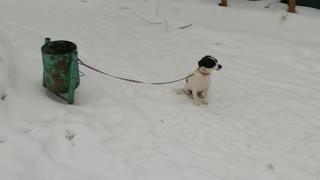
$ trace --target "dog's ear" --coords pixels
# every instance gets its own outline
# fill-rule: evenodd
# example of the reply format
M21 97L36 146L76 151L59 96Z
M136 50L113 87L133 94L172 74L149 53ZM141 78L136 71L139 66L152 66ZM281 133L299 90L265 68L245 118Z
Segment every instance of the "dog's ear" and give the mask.
M210 59L213 58L209 55L204 56L199 62L198 60L198 66L200 67L204 66L204 62L206 59Z
M209 55L206 56L202 58L205 59L211 59L215 61L215 62L219 62L218 61L216 58Z
M198 61L198 64L199 68L203 66L203 61L205 60L201 59L202 60Z

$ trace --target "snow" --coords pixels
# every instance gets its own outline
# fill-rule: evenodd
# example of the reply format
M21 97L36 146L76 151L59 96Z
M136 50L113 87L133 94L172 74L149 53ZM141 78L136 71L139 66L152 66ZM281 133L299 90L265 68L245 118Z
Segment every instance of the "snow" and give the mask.
M319 45L320 10L297 6L297 14L286 13L284 4L273 3L269 8L264 8L266 1L228 0L229 7L225 8L217 6L219 1L191 0L55 0L1 0L0 8L0 94L6 96L0 103L0 180L103 180L108 179L131 180L191 180L195 179L204 180L320 180L320 121L319 117L320 93L320 65ZM176 95L171 89L183 86L183 82L160 86L135 84L109 78L80 66L86 76L82 77L80 87L76 90L75 105L67 105L42 87L42 66L40 49L46 36L53 40L64 39L77 43L80 58L88 64L115 75L151 82L159 82L181 78L193 71L201 57L208 54L216 57L223 66L222 70L214 73L210 92L209 105L195 106L188 97ZM137 15L153 22L161 22L161 24L150 24L140 19ZM176 28L189 24L193 27L182 29Z

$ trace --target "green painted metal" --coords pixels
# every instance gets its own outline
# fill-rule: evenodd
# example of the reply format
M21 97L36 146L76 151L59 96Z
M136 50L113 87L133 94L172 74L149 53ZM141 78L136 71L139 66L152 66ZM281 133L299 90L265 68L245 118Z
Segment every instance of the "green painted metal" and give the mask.
M46 38L45 44L41 47L43 67L43 80L42 84L50 91L54 93L68 93L68 103L72 105L74 101L75 89L79 86L80 82L79 73L79 69L77 61L78 57L77 52L77 47L74 43L67 41L60 40L58 41L50 41L50 38Z

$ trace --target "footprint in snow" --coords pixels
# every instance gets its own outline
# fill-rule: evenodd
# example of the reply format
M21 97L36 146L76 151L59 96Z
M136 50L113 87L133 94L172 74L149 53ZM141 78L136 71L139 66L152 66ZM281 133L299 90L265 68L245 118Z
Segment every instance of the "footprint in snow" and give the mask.
M0 97L1 100L4 101L6 97L6 94L1 94Z
M0 144L3 143L7 142L7 140L8 140L6 136L4 136L0 135Z
M75 133L68 130L66 130L65 134L65 138L71 141L74 139L75 135Z
M130 10L130 8L126 6L123 6L119 8L122 10Z
M266 169L267 167L267 170L273 171L274 170L274 166L272 164L268 164L270 165L267 165Z

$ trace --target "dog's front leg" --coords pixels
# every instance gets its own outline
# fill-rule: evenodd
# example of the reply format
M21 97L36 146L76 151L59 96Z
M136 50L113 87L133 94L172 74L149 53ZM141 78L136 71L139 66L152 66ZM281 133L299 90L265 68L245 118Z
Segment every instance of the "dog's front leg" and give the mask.
M205 90L204 88L203 96L204 96L203 100L203 104L206 104L207 106L208 102L208 93L209 89L207 87Z
M196 105L200 105L201 103L198 98L198 93L196 89L192 89L192 91L193 103Z

